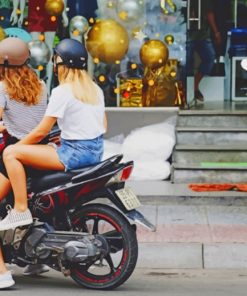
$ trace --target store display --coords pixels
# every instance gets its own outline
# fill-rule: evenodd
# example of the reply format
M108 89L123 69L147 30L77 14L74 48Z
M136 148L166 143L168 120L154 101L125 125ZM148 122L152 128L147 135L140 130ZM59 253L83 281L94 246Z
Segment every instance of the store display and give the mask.
M89 24L86 18L82 16L79 15L74 17L70 20L69 29L70 37L74 39L79 39L77 40L82 41L84 37L84 34L88 31L89 27Z
M164 39L165 42L168 46L174 43L174 36L170 34L169 34L165 36Z
M33 41L41 41L45 42L48 47L50 52L54 51L53 50L54 41L57 30L58 30L59 22L58 16L61 15L63 24L66 28L68 25L68 19L66 11L66 0L57 0L53 1L49 0L34 0L30 1L24 0L18 0L20 9L19 14L19 18L18 25L27 25L27 30L31 35ZM46 76L45 78L48 91L49 92L51 91L51 87L53 75L53 64L51 60L49 60L46 65L45 69L41 67L36 68L37 71L45 70ZM24 21L24 17L26 10L27 7L27 22Z
M6 35L6 36L11 37L16 37L21 39L26 42L30 42L32 39L32 37L30 33L29 33L25 30L21 28L15 27L8 27L10 28L6 28L4 31Z
M49 61L51 56L51 53L48 46L44 42L37 40L35 40L28 43L31 56L30 63L34 68L39 69L46 65Z
M172 78L167 75L166 72L165 66L164 66L157 69L153 70L149 68L145 71L143 81L142 105L145 107L152 107L171 106L175 106L176 94L176 89L175 84Z
M128 34L124 27L117 22L108 18L107 20L98 20L89 31L87 35L86 41L86 45L89 52L93 58L105 63L119 63L128 51L129 41Z
M161 67L165 65L167 61L169 55L169 51L167 47L162 41L158 40L150 40L146 42L145 42L143 46L141 47L140 52L140 57L141 61L145 67L152 69L156 69Z
M143 89L142 79L138 78L120 78L120 84L119 88L120 96L120 106L123 107L142 107L142 87Z
M184 27L181 15L182 0L169 0L165 1L157 0L150 1L142 0L10 0L0 0L0 21L4 30L1 39L5 36L13 36L18 37L28 43L32 52L32 65L39 76L46 81L49 93L54 85L53 78L53 65L50 58L54 46L60 40L68 37L85 43L90 54L88 69L99 83L105 93L107 106L135 107L152 106L172 106L172 97L176 89L169 85L169 81L173 80L173 86L178 77L179 67L168 72L167 65L168 56L177 57L185 47L183 36ZM179 44L181 51L176 50ZM178 60L183 60L182 55ZM101 81L99 77L105 77ZM121 75L124 71L127 74ZM166 8L169 13L165 13Z
M17 1L19 0L1 0L0 3L0 26L4 28L6 28L12 25L15 25L17 21L17 15L15 12L15 8L18 2ZM14 6L14 10L13 8L12 6Z
M116 6L119 19L125 22L132 22L138 20L144 15L145 11L145 5L144 1L136 0L118 0Z
M160 0L160 5L162 10L166 15L171 14L176 12L177 8L173 0Z
M0 28L0 41L4 39L6 36L5 30L1 27Z
M64 9L64 4L63 0L46 0L45 3L45 8L49 15L53 16L57 16L61 15Z

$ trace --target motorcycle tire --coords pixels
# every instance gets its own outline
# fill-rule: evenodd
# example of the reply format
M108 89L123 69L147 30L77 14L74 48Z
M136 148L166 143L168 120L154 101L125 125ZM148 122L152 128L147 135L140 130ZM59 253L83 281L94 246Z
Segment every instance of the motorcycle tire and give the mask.
M101 265L96 262L92 262L86 266L74 266L71 270L71 278L80 285L89 289L102 290L112 290L123 284L130 276L133 272L135 268L138 256L138 246L135 229L123 215L118 211L110 206L99 204L89 204L81 208L74 213L71 218L73 229L73 231L79 231L91 233L92 235L103 234L107 241L110 249L109 254L104 259L105 266L101 261ZM106 274L102 274L102 271L98 272L101 268L105 268L108 270ZM117 266L114 265L114 260L118 257Z

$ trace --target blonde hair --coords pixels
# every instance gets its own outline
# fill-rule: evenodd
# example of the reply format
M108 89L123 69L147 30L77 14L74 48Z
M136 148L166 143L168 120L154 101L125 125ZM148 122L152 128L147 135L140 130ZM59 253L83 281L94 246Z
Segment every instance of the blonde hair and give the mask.
M39 79L36 74L31 68L26 65L20 66L22 67L4 68L2 66L1 73L2 71L1 77L1 81L3 81L4 85L9 97L14 100L23 103L27 105L34 105L38 104L41 98L42 89L42 85Z
M82 102L93 105L95 105L99 103L99 96L97 86L93 81L87 72L84 70L69 68L63 65L59 65L58 70L58 79L60 84L63 84L68 83L71 87L73 94L75 98Z

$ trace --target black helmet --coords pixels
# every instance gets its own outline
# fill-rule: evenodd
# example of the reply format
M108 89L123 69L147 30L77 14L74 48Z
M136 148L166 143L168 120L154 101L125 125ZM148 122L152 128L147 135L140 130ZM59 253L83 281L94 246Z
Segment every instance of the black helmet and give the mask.
M83 43L80 43L79 41L72 39L64 39L55 47L54 52L56 56L57 54L60 58L61 56L62 62L60 63L55 64L58 65L60 64L65 65L70 68L85 69L87 69L87 64L88 54L86 49Z
M22 66L28 62L30 57L30 52L27 44L22 40L18 38L12 37L8 37L10 38L3 39L0 43L0 65L2 65L6 67L18 67Z

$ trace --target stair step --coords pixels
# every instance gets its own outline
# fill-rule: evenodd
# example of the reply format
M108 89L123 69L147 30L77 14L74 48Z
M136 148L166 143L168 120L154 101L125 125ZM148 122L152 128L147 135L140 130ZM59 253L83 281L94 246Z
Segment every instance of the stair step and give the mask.
M232 128L226 127L186 127L181 127L177 126L176 129L177 132L216 132L214 133L227 132L231 133L240 132L247 132L247 128L245 127L230 127Z
M173 152L172 159L173 160L172 167L171 178L174 183L247 183L247 110L242 108L236 111L228 110L180 110L176 128L176 145Z
M247 126L247 111L234 111L214 110L180 110L178 118L177 125L183 127L185 126L190 127L200 127L198 126L205 127L229 127L234 128L232 127L238 128L243 127L243 128Z
M175 150L180 151L228 151L242 151L247 152L247 146L245 145L236 145L233 144L229 145L190 145L177 145L175 146Z
M173 163L173 167L174 169L183 170L183 169L190 170L213 170L211 169L218 170L234 170L247 171L247 162L240 163L224 162L203 162L199 163L195 163L185 164L177 163Z
M223 164L216 163L186 164L182 164L172 163L172 171L171 178L174 183L247 183L247 163L238 164L228 163L221 163Z
M183 149L182 150L183 147L176 148L176 146L172 156L173 162L178 163L185 164L194 163L209 162L207 161L216 162L228 162L241 163L247 161L247 150L242 150L244 149L239 150L235 149L228 149L228 147L225 149L219 149L217 146L217 149L212 148L208 150L202 147L201 148L203 149L196 149L199 147L194 147L194 149L187 148Z
M247 145L247 128L237 128L239 129L233 128L208 128L176 127L176 141L178 145L227 145L232 145L232 143L239 145Z
M178 116L193 116L198 115L205 116L209 116L213 115L222 116L228 115L229 116L247 116L247 110L209 110L200 110L196 109L198 110L179 110L178 114L180 115Z

